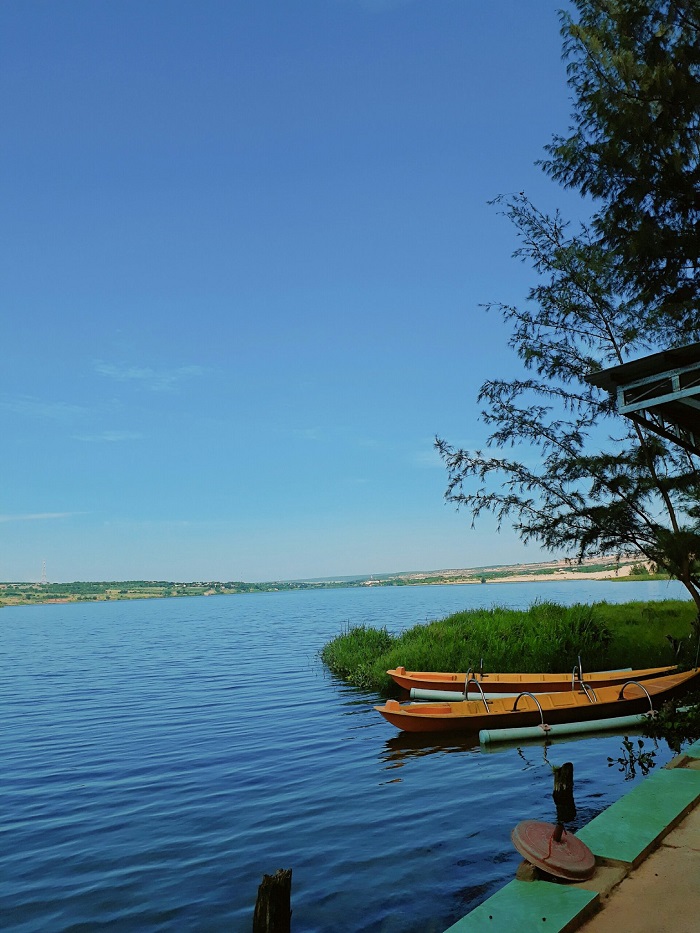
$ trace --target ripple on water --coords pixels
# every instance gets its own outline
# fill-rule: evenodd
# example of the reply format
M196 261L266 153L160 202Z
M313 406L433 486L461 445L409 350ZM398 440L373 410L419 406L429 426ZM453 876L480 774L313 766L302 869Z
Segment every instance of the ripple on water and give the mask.
M20 931L93 929L97 921L108 930L248 930L262 873L292 867L294 922L305 933L333 930L439 933L511 876L519 858L510 844L510 829L523 818L553 819L551 762L574 761L579 819L588 819L631 786L606 760L619 755L619 736L553 745L545 759L541 748L508 748L489 755L467 742L399 736L371 709L375 696L350 689L324 672L316 653L325 641L350 623L380 624L395 630L465 607L467 598L486 599L485 588L415 587L274 594L249 598L193 599L3 609L0 662L3 780L0 789L5 841L0 854L0 907L5 928ZM525 600L517 584L498 595ZM671 756L666 748L659 751L659 763ZM589 598L570 589L573 601ZM626 599L642 597L626 588Z

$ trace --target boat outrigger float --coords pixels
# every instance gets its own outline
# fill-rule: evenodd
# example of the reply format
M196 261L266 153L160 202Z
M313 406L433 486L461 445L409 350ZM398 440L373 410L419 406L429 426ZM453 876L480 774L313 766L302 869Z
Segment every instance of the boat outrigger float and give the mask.
M700 667L689 671L641 681L632 676L635 672L626 672L627 679L613 686L593 687L589 681L578 681L576 689L542 694L526 690L514 698L467 700L454 702L401 704L395 700L388 700L384 705L374 707L387 721L401 730L409 732L459 732L476 733L483 729L517 728L527 726L540 726L546 733L548 725L608 719L653 711L664 701L681 695L700 682Z

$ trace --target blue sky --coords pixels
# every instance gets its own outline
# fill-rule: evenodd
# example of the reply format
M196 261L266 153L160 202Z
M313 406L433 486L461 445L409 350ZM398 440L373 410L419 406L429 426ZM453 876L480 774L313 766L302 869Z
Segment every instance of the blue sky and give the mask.
M45 559L48 579L268 580L471 566L539 559L540 553L486 520L472 530L469 519L444 503L445 472L432 447L436 433L461 446L482 446L486 433L474 401L482 380L516 370L503 325L481 303L522 300L533 276L512 257L514 233L487 200L523 188L543 208L581 211L576 195L559 190L534 164L553 133L566 131L570 111L556 10L564 4L538 0L133 0L5 0L0 7L0 75L3 91L2 206L0 424L3 448L0 494L0 580L38 580Z

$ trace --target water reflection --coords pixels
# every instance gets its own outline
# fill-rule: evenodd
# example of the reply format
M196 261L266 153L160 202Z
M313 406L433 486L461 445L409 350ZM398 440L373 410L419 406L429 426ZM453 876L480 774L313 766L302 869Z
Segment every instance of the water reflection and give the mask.
M442 737L434 734L413 734L404 732L385 741L384 747L379 754L379 760L384 763L384 767L395 767L403 765L408 760L412 758L420 758L432 755L463 753L477 754L481 751L477 734L462 734Z
M379 753L379 759L387 767L394 767L405 762L409 759L435 755L463 753L492 755L516 752L529 768L544 763L549 765L548 750L554 746L589 742L596 739L609 739L617 734L607 729L583 734L563 735L522 739L485 744L480 744L478 733L449 735L402 732L384 742L384 746ZM626 729L624 736L643 736L643 731ZM536 754L536 750L542 750L542 759ZM624 732L620 731L618 735L622 738Z
M622 743L619 756L616 760L608 755L608 767L612 767L615 763L619 766L617 770L624 774L625 781L632 780L636 777L637 768L644 777L655 767L658 748L658 742L653 740L653 749L646 749L643 739L638 738L636 744L625 734Z
M527 769L541 766L543 763L552 768L552 765L548 757L549 748L551 743L545 741L544 743L536 746L542 750L541 762L539 759L541 757L532 749L529 756L526 755L522 747L517 747L516 751L518 755L525 764Z

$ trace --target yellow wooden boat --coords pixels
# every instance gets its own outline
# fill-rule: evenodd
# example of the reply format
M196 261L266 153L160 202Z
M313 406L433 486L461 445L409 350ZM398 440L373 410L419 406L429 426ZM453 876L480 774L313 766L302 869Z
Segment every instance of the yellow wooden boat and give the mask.
M627 674L627 680L612 686L593 688L588 682L578 683L576 689L542 694L524 691L514 698L467 700L452 702L402 704L395 700L388 700L384 705L374 707L389 723L406 732L460 732L477 733L481 730L557 724L607 719L645 712L656 709L666 700L681 695L700 682L700 667L689 671L640 681Z
M571 673L484 673L479 670L462 673L408 671L403 666L386 671L399 686L408 691L412 689L435 690L464 694L466 680L469 676L469 691L478 692L480 685L485 693L516 693L526 691L536 693L569 692L582 679L594 689L622 684L627 680L645 680L670 674L676 670L676 666L669 666L634 670L597 672L587 673L581 678L580 668L576 666Z

